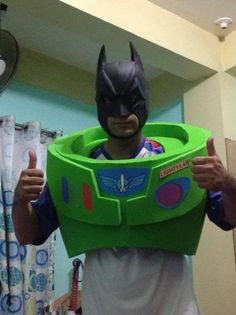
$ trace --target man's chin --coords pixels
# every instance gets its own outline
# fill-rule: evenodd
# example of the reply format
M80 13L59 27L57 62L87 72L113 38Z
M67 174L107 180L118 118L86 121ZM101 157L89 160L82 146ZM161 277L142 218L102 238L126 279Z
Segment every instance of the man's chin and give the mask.
M127 132L125 135L125 133L121 134L114 134L110 132L109 134L114 138L122 140L128 140L134 137L139 131L138 129L137 131L130 133Z

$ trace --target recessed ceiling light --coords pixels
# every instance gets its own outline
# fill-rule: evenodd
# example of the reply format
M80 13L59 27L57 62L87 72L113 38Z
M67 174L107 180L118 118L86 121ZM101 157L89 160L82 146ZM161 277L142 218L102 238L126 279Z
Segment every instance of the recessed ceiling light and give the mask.
M232 24L232 19L228 17L222 17L218 19L215 22L215 24L219 26L222 29L227 29L230 24Z
M230 33L232 29L231 27L232 23L232 19L229 17L221 17L215 21L215 34L218 38L220 41L224 41L225 37Z

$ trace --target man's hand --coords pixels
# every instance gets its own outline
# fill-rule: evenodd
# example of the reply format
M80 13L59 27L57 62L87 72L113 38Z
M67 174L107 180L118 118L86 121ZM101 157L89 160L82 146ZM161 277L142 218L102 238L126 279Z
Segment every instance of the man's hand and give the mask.
M192 162L192 167L193 179L197 182L199 187L207 190L216 191L220 191L224 192L227 186L229 179L229 173L223 165L219 157L216 152L214 145L214 140L211 136L207 141L208 156L195 157Z
M41 192L43 188L44 180L44 174L42 170L36 168L37 162L37 156L35 152L33 151L29 151L29 163L27 169L24 169L21 173L15 192L15 200L21 202L30 202L30 201L38 199L39 195Z

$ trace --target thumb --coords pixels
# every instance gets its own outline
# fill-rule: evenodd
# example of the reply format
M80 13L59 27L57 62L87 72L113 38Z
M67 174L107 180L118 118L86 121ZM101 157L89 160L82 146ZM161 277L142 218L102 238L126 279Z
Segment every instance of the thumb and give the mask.
M214 139L215 138L212 137L208 138L207 142L207 146L208 156L213 156L217 155L214 144Z
M37 156L35 151L31 150L29 152L29 160L28 169L35 169L37 164Z

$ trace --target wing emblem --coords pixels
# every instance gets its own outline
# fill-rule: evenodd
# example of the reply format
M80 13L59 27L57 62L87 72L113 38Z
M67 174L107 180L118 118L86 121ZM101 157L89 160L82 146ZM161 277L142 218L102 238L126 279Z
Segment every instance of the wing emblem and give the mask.
M146 187L147 179L147 169L130 169L99 169L97 173L98 177L99 188L103 193L107 193L111 195L118 196L129 196L137 193L142 190Z

